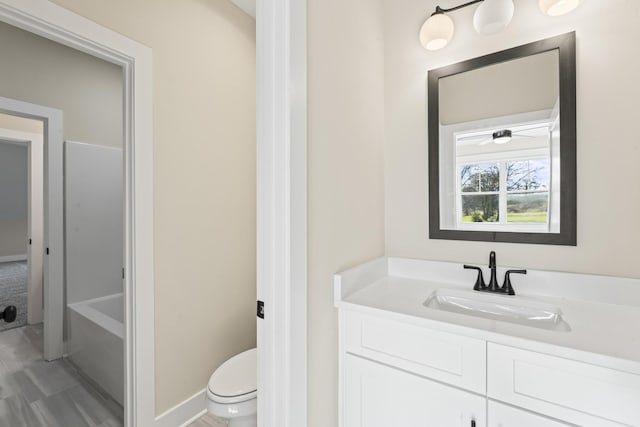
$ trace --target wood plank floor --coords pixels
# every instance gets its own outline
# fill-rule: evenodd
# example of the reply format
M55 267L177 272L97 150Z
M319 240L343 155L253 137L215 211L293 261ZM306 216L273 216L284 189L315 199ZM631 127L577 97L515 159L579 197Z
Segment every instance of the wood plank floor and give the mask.
M40 427L123 427L123 409L114 401L101 393L81 377L71 364L63 359L47 363L42 358L43 327L39 324L0 332L0 426Z

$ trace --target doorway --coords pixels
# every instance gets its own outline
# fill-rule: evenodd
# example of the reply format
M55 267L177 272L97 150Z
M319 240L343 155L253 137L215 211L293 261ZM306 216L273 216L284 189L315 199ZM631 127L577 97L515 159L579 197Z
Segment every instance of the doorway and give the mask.
M32 220L36 221L42 212L42 234L36 233L35 241L42 240L42 251L33 249L30 252L34 262L25 265L25 270L31 266L33 274L40 267L35 263L42 256L42 291L33 287L31 303L42 307L43 329L43 359L50 361L58 359L63 356L63 300L64 296L63 257L64 244L63 235L63 220L62 193L62 113L58 110L7 98L0 97L0 113L44 123L41 136L33 135L29 138L28 134L24 132L5 130L5 138L12 138L14 142L22 140L29 148L29 152L36 157L41 151L43 157L42 174L35 174L43 177L43 193L42 203L28 203L26 205L41 206L43 211L34 208ZM32 313L34 324L38 320L39 310L33 308ZM36 232L40 226L29 224L26 230ZM39 145L42 141L46 141L41 150ZM38 300L41 294L44 304ZM24 235L26 244L29 237ZM41 188L33 183L35 189ZM31 284L39 282L35 279Z
M0 331L26 325L42 324L44 318L43 283L43 229L44 223L43 166L43 129L42 122L8 115L0 113L0 199L2 203L0 207L0 313L4 321L0 323ZM15 312L15 320L7 315L13 308Z
M32 294L43 296L43 301L33 301L33 307L44 306L41 325L35 324L20 328L12 334L0 334L0 361L10 368L0 379L13 383L6 397L29 405L7 416L16 416L14 425L21 425L18 416L44 419L47 425L98 425L107 421L112 425L123 425L124 383L124 302L123 293L124 229L122 144L123 138L123 68L0 22L0 37L3 47L2 92L15 98L0 98L0 111L15 117L38 122L42 129L40 143L43 147L43 163L40 167L44 194L40 203L31 203L31 207L42 206L44 240L29 236L34 250L38 240L43 240L44 256L41 291ZM80 136L91 143L62 142L71 135ZM20 316L34 315L37 319L37 311L19 307ZM101 325L104 333L99 340L95 325ZM28 77L22 78L18 72L30 67ZM33 139L25 143L32 148L36 146ZM55 408L65 405L67 409L61 413ZM109 304L102 299L107 296L113 297ZM30 394L34 388L41 392Z
M124 112L122 118L124 123L123 142L125 236L124 275L125 385L125 425L155 425L154 399L155 381L154 373L153 244L152 104L151 49L68 11L46 0L37 0L26 2L19 0L1 0L0 5L0 20L9 24L122 67ZM60 129L53 137L62 139L62 133Z

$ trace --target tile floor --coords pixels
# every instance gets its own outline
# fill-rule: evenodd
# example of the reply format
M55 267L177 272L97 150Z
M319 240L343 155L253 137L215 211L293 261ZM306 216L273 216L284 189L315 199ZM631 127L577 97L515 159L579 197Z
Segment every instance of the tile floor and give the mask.
M187 427L227 427L226 423L218 420L207 414L205 414Z
M66 359L49 362L42 360L43 324L22 327L0 332L0 427L123 427L122 407L108 397L103 395L84 379ZM188 427L227 427L225 423L205 414Z
M81 377L70 363L63 359L51 362L47 362L42 359L42 347L43 329L41 324L0 332L0 426L41 427L123 427L122 408L115 402L95 389Z

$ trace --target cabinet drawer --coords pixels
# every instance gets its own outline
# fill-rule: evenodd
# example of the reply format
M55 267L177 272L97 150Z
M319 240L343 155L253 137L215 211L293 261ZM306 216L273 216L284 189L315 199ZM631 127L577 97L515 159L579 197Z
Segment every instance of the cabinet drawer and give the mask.
M482 394L486 394L486 345L485 341L444 333L405 322L399 322L348 311L344 311L344 339L345 351L394 366L398 368Z
M489 343L488 348L488 393L489 397L575 424L598 427L629 425L640 425L640 376L629 373L557 357Z
M569 425L546 417L490 400L488 403L488 427L572 427Z

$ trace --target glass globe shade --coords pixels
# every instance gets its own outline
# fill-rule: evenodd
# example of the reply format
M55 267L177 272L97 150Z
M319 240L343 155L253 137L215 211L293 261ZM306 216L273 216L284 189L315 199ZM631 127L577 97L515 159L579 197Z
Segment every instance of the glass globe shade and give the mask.
M514 10L514 5L512 0L484 0L477 9L474 15L473 22L474 27L479 34L489 35L497 33L504 29L510 22L513 16Z
M581 0L539 0L539 6L543 13L549 16L558 16L563 15L570 12L579 6Z
M450 17L442 13L437 13L428 18L423 25L420 31L420 39L421 43L427 50L434 51L445 47L452 38L454 30L454 24Z

